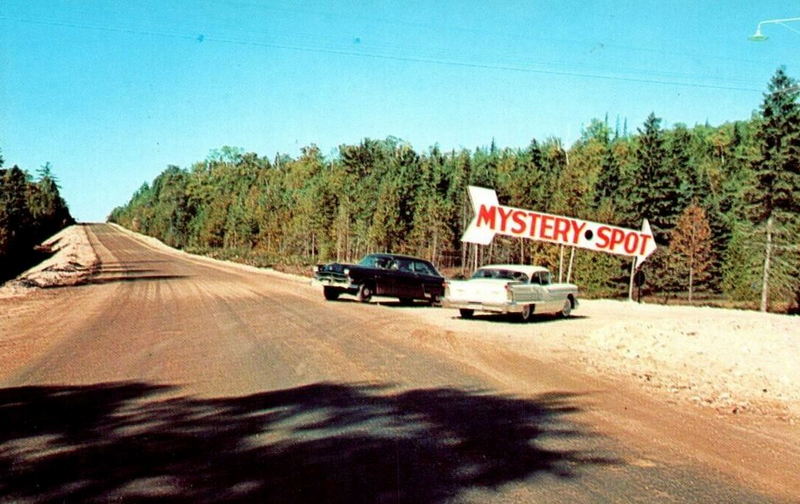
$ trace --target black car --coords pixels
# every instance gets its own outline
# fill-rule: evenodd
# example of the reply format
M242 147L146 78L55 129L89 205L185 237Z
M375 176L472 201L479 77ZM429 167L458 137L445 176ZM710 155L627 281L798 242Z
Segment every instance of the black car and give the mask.
M334 263L318 266L315 275L315 281L323 286L324 295L327 300L335 300L342 294L354 295L362 302L368 302L373 295L380 296L395 297L405 304L416 300L425 300L433 304L438 303L444 292L444 279L430 262L419 258L401 255L383 254L368 254L357 264L348 264Z

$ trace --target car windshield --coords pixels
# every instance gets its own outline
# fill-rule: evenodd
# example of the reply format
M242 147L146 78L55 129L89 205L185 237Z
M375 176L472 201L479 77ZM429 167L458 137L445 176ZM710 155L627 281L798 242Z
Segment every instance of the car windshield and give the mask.
M504 269L485 268L477 270L473 275L472 278L479 279L483 279L487 278L527 282L528 278L526 274L521 272Z
M359 265L369 267L387 269L391 262L392 262L391 258L383 256L377 255L366 255L359 263Z

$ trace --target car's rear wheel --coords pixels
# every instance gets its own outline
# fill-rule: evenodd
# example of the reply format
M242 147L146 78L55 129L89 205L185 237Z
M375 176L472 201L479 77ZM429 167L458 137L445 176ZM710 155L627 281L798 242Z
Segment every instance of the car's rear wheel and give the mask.
M519 317L521 322L528 322L532 319L533 311L533 305L527 304L523 306L522 310L519 315Z
M340 290L329 286L323 287L323 291L325 299L330 301L337 300L341 292Z
M374 293L372 286L369 284L362 284L358 290L357 297L358 301L364 303L368 303L371 299Z
M569 298L567 299L566 299L564 304L560 313L561 317L566 318L570 317L571 312L572 308L572 302Z
M460 314L461 318L469 319L473 317L474 313L474 309L459 309Z

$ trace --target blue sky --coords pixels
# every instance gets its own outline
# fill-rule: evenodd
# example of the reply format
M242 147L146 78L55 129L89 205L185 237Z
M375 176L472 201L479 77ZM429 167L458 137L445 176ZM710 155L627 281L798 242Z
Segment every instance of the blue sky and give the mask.
M139 0L135 2L78 0L3 0L0 4L0 147L7 166L15 164L32 172L50 161L73 213L81 221L100 221L170 164L186 167L207 157L209 151L227 144L270 156L278 152L296 156L301 147L315 143L327 154L341 144L396 135L422 151L437 142L443 149L485 146L493 140L501 147L524 147L534 138L559 137L569 146L592 118L626 119L632 132L651 111L664 120L664 126L747 119L759 105L768 80L781 64L791 76L799 77L800 22L765 26L766 43L747 41L760 20L800 16L800 6L793 2L695 1L379 1Z

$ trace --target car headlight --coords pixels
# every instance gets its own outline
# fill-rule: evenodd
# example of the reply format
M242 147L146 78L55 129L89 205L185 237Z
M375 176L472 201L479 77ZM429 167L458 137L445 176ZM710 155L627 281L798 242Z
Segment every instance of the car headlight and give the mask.
M346 275L348 275L350 271L350 269L348 268L344 268L343 270L343 274Z

